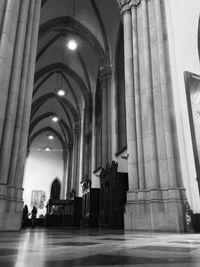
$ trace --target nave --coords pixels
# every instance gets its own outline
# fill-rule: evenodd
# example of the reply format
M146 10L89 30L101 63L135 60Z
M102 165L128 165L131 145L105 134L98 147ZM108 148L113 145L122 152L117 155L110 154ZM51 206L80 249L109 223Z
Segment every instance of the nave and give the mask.
M22 222L23 207L26 206L27 216L34 213L40 221L45 221L47 227L72 226L115 228L133 231L185 232L188 221L193 226L193 230L200 232L200 59L200 11L199 0L58 0L0 0L0 173L0 233L4 231L20 231ZM31 236L38 233L30 232Z
M161 266L174 267L194 267L200 266L200 234L185 234L163 233L137 232L118 230L103 230L70 228L52 229L37 228L33 229L28 228L18 233L1 233L0 240L0 267L41 267L94 266L140 266L157 267Z

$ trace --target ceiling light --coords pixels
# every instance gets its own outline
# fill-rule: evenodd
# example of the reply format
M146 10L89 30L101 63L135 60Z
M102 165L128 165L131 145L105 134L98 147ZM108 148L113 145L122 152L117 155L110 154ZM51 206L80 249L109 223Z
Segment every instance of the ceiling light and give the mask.
M66 93L64 89L61 88L57 90L57 95L62 96L64 96Z
M47 146L45 147L44 148L45 151L50 151L52 149L48 146Z
M53 116L52 119L52 121L57 122L59 120L57 116Z
M72 39L68 41L67 45L68 49L73 51L77 49L77 45L78 46L76 41L73 39Z
M48 137L48 139L53 140L54 138L55 137L51 134L49 134Z

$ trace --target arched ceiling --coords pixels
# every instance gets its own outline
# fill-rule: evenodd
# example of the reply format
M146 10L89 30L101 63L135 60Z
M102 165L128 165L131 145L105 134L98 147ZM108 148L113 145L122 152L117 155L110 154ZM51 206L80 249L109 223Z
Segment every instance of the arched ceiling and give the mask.
M29 135L29 145L35 149L41 149L50 141L45 141L45 135L52 133L58 141L55 145L54 149L59 148L66 149L67 145L73 143L73 136L75 125L80 125L83 118L83 110L86 108L93 108L93 102L97 77L100 67L109 65L114 66L115 50L118 30L120 22L120 14L116 0L43 0L42 3L36 65L32 107L30 128ZM76 39L78 46L77 51L70 51L66 46L67 41L72 37ZM67 92L65 96L58 96L55 91L62 86ZM57 123L52 123L51 119L54 114L58 114L59 120Z
M200 18L199 16L199 20L198 31L198 46L199 56L199 60L200 58Z

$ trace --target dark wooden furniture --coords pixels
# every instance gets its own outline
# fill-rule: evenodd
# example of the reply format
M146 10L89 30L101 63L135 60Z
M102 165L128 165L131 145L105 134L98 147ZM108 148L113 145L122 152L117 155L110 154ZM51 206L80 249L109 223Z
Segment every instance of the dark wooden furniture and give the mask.
M60 181L56 178L52 184L51 188L50 199L55 200L59 200L60 198L60 194L61 186Z
M83 179L81 183L82 183L83 196L82 205L82 225L85 226L94 227L98 227L99 223L99 216L100 196L100 189L96 188L91 188L91 181L86 179Z
M82 199L83 198L77 197L76 197L72 200L52 200L50 199L48 204L47 205L47 213L45 217L45 226L49 227L50 226L80 226L81 215Z
M100 176L100 227L123 229L124 227L124 208L126 201L126 192L128 189L128 173L121 173L117 172L118 164L113 161L111 165L107 164L105 169L102 169Z

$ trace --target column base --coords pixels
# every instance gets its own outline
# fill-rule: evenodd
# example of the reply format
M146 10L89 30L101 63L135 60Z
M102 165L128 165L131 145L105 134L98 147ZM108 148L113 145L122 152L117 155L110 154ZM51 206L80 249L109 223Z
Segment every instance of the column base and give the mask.
M0 230L1 230L3 223L4 216L6 205L6 185L4 184L0 184Z
M184 205L186 201L185 190L184 188L169 188L165 189L159 189L143 190L131 192L127 192L127 198L126 209L124 217L124 224L126 230L135 230L158 231L162 231L185 232L186 228L184 209Z
M3 216L0 216L0 231L19 231L21 230L22 216L23 210L22 189L17 189L14 187L10 187L8 186L4 192L4 197L0 198L0 214Z

